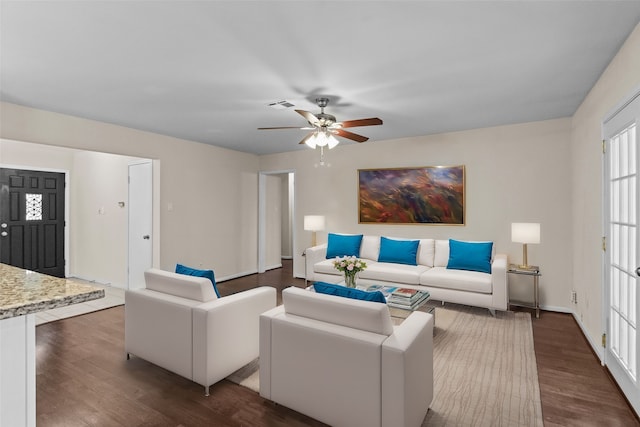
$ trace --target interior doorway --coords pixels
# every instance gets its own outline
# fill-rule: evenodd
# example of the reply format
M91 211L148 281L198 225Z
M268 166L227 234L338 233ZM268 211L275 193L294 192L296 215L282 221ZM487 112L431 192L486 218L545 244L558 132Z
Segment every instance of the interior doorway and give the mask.
M639 376L640 360L640 339L638 325L638 320L640 313L640 293L637 288L640 281L640 229L638 225L640 217L640 210L638 192L638 166L640 162L640 92L637 92L627 103L604 122L603 133L605 146L604 169L604 208L606 249L604 259L604 304L603 311L607 328L604 361L636 412L640 415L640 380Z
M150 238L152 249L152 264L159 265L159 202L160 162L142 158L61 147L14 140L0 139L1 168L60 173L65 176L64 197L65 213L64 242L65 276L91 281L104 285L122 288L128 288L128 252L128 214L129 210L128 195L129 165L150 162L153 166L152 188L148 190L148 197L153 200L153 233Z
M258 272L263 273L267 270L281 265L281 258L292 258L296 255L295 234L295 171L291 170L259 172L259 180L258 203L259 207L258 224Z

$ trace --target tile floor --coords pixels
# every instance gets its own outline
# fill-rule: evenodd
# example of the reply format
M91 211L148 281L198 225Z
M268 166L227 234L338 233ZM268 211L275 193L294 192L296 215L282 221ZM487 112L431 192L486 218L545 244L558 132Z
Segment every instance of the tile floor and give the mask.
M105 287L105 297L95 300L63 307L61 307L36 313L36 325L38 325L66 318L84 314L124 304L124 289L108 286L97 285L96 283L86 282L95 286Z

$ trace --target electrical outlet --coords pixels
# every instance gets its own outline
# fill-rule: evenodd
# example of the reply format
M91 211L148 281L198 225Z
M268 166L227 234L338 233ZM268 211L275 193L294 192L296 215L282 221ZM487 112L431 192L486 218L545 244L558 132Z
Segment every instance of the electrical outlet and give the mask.
M577 304L577 292L575 291L571 291L571 302L575 304Z

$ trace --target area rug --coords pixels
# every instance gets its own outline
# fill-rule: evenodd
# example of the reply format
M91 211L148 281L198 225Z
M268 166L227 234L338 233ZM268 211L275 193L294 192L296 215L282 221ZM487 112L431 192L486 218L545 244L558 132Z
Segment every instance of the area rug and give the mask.
M498 312L494 318L485 309L448 304L444 308L436 307L436 326L434 332L434 399L422 426L543 426L538 378L530 313ZM259 388L259 361L255 360L226 379L258 392Z

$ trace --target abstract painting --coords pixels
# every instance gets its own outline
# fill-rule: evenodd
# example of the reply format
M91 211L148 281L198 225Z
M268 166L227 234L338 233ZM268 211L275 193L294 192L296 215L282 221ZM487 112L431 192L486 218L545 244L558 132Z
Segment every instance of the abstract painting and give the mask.
M420 224L464 225L465 213L464 209L465 195L465 166L438 166L432 167L377 169L358 170L359 180L359 223Z

